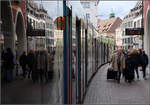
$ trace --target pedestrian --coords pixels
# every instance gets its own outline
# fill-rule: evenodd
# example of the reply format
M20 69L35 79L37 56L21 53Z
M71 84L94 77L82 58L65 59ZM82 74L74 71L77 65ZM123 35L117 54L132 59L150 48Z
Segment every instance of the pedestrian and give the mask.
M31 72L35 71L35 62L36 64L35 52L32 50L30 50L27 56L27 64L29 69L28 72L28 80L30 78Z
M6 68L5 63L6 65L5 59L6 51L4 50L2 50L1 55L1 71L2 83L4 79L5 81L5 75L6 73L5 66Z
M134 79L134 57L132 55L132 51L128 51L128 53L126 61L125 74L125 82L127 82L131 83Z
M5 67L6 73L5 77L6 75L6 80L9 82L11 82L13 78L13 74L14 62L14 56L12 52L11 48L7 48L7 50L5 54L4 53L4 57Z
M48 51L46 50L44 51L46 58L46 65L45 63L46 67L46 71L45 69L44 72L45 76L44 74L46 82L48 82L50 74L49 76L49 74L51 70L50 59L50 55Z
M114 51L114 54L112 56L112 67L114 71L114 79L117 80L117 74L118 70L117 57L118 59L117 51Z
M145 53L145 51L143 51L141 57L141 61L143 74L143 78L146 80L147 79L146 76L146 68L148 64L148 57Z
M140 61L140 55L137 50L133 49L135 50L132 50L132 52L131 56L133 60L134 65L134 69L136 73L137 77L137 79L139 79L139 75L138 68Z
M16 76L19 76L19 55L17 49L16 52L16 59L15 59L16 61L15 65L16 63Z
M27 56L25 50L22 55L20 57L19 61L23 71L23 78L27 77L26 76L27 66L26 68L27 64Z
M39 51L39 53L37 55L37 62L36 60L37 64L37 69L40 79L40 80L42 83L44 79L44 75L46 68L47 63L46 62L46 57L43 50Z
M123 50L122 49L118 51L118 56L117 60L118 68L118 75L117 73L118 77L118 83L120 83L120 79L121 75L122 74L124 69L125 69L125 57L123 53Z

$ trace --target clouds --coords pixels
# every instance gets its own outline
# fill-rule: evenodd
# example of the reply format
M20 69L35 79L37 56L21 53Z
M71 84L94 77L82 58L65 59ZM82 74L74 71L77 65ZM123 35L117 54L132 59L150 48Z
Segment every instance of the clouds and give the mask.
M104 19L109 18L109 15L111 11L112 8L114 12L116 16L117 17L121 17L122 18L128 14L130 10L130 9L134 7L137 1L100 1L98 7L99 8L98 11L99 17L100 19Z

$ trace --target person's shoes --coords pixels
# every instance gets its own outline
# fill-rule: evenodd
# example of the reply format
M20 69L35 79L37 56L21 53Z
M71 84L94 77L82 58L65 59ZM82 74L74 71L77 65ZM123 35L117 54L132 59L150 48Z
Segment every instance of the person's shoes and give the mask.
M144 79L147 80L146 76Z

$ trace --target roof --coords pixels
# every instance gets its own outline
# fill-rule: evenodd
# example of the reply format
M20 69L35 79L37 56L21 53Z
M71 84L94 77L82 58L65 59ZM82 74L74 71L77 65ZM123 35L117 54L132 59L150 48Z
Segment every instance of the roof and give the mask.
M115 32L115 29L120 26L120 25L122 22L122 20L118 17L114 17L116 18L112 18L103 20L98 20L98 29L100 33L110 33L108 32L112 33L110 32Z

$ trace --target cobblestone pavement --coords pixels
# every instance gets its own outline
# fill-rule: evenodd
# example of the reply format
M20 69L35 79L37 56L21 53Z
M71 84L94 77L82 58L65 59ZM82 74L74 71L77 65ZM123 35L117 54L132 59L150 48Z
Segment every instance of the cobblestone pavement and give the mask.
M33 83L33 81L31 80L23 80L18 78L14 78L16 79L11 82L12 83L3 84L1 88L1 103L4 104L47 104L53 102L54 98L53 96L54 88L53 84L54 86L53 80L52 80L48 83Z
M106 65L104 65L97 73L93 79L87 91L87 93L85 97L84 104L115 104L136 104L150 104L150 98L149 93L150 93L149 89L150 85L150 80L149 75L147 80L144 80L142 77L142 72L140 71L139 70L140 78L138 81L135 77L135 79L131 84L129 83L125 83L123 78L121 78L121 80L120 84L113 80L107 80L106 77L107 70L109 66L108 64ZM136 78L136 75L135 76Z

